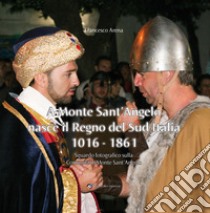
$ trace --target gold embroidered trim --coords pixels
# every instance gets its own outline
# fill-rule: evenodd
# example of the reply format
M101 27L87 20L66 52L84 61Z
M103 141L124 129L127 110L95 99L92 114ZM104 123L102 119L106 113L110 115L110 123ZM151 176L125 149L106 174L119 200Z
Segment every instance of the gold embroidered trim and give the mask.
M31 135L32 137L35 141L38 146L43 154L50 169L53 175L54 183L55 187L56 199L56 203L57 209L59 206L59 193L57 180L55 175L55 171L53 166L44 148L44 147L39 139L36 134L32 131L28 131ZM28 130L29 123L26 120L19 112L5 101L3 103L4 108L11 112L14 116L15 116L23 123L27 130Z
M58 131L54 131L53 128L55 125L55 124L45 118L31 108L25 104L21 103L27 111L33 115L40 123L41 125L43 124L49 127L49 126L52 128L47 131L47 132L54 136L56 141L56 145L60 159L62 166L66 167L67 169L70 166L69 153L66 140L65 139L63 136L58 136Z
M62 213L74 213L78 212L78 186L77 181L73 173L70 169L65 169L64 167L64 169L61 173L62 178L63 182L64 190L64 197Z
M34 119L37 119L41 125L49 126L53 127L54 126L56 125L50 121L51 120L48 120L34 110L30 107L23 103L21 103L26 110L36 118ZM56 143L59 139L59 138L56 131L53 131L53 128L49 129L50 130L52 131L46 131L48 132L54 136L56 139Z

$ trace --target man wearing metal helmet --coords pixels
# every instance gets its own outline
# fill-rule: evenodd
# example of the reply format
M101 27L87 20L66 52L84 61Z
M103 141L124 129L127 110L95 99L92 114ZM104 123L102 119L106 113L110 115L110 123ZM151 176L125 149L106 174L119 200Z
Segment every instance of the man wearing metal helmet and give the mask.
M83 172L82 176L76 175L70 166L71 163L68 157L68 151L62 131L64 124L61 120L57 121L52 112L56 112L56 103L69 103L76 87L79 83L77 75L77 68L76 60L84 53L84 49L76 37L67 31L59 29L55 27L41 27L26 32L17 42L14 47L15 55L13 66L17 79L24 89L18 97L13 97L9 96L3 103L0 108L0 148L0 212L44 212L48 213L69 212L81 212L90 213L98 211L98 207L94 196L88 192L96 189L102 185L102 166L94 165L86 165L87 169ZM81 191L87 193L82 195Z
M197 95L192 88L193 83L191 54L188 42L185 36L178 26L167 18L158 16L147 23L140 29L134 42L131 53L131 66L134 73L134 83L139 89L148 102L157 108L156 116L150 122L147 130L143 132L147 143L148 149L141 154L135 165L130 165L130 171L127 177L129 184L129 194L127 212L131 213L156 212L210 212L210 192L208 188L210 183L209 179L210 165L210 99L206 97ZM135 104L131 104L131 108L135 108ZM121 195L127 191L122 191Z

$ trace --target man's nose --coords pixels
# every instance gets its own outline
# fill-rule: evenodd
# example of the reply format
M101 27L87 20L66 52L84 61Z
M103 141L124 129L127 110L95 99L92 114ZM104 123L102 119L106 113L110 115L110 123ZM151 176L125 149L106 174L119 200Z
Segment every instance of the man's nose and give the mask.
M77 74L75 73L73 80L74 87L75 86L79 86L80 82Z
M138 73L137 72L134 78L134 84L137 88L138 87L142 85L142 76Z

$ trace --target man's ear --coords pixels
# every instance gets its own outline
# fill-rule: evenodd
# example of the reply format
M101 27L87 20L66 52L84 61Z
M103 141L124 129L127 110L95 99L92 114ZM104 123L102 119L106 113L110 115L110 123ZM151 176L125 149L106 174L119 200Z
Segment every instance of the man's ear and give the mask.
M171 81L173 77L175 72L171 71L166 71L164 72L165 76L164 81L165 79L165 84L166 84Z
M48 78L46 74L44 73L37 73L34 77L34 83L40 87L45 88L47 88L48 84Z

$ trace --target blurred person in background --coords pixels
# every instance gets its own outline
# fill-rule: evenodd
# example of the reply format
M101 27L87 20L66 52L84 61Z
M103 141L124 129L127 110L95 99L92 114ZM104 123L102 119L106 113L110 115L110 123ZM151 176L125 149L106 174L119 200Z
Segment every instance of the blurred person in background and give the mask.
M206 96L210 98L210 74L204 74L199 77L198 78L196 82L196 88L195 88L198 93L198 94Z

